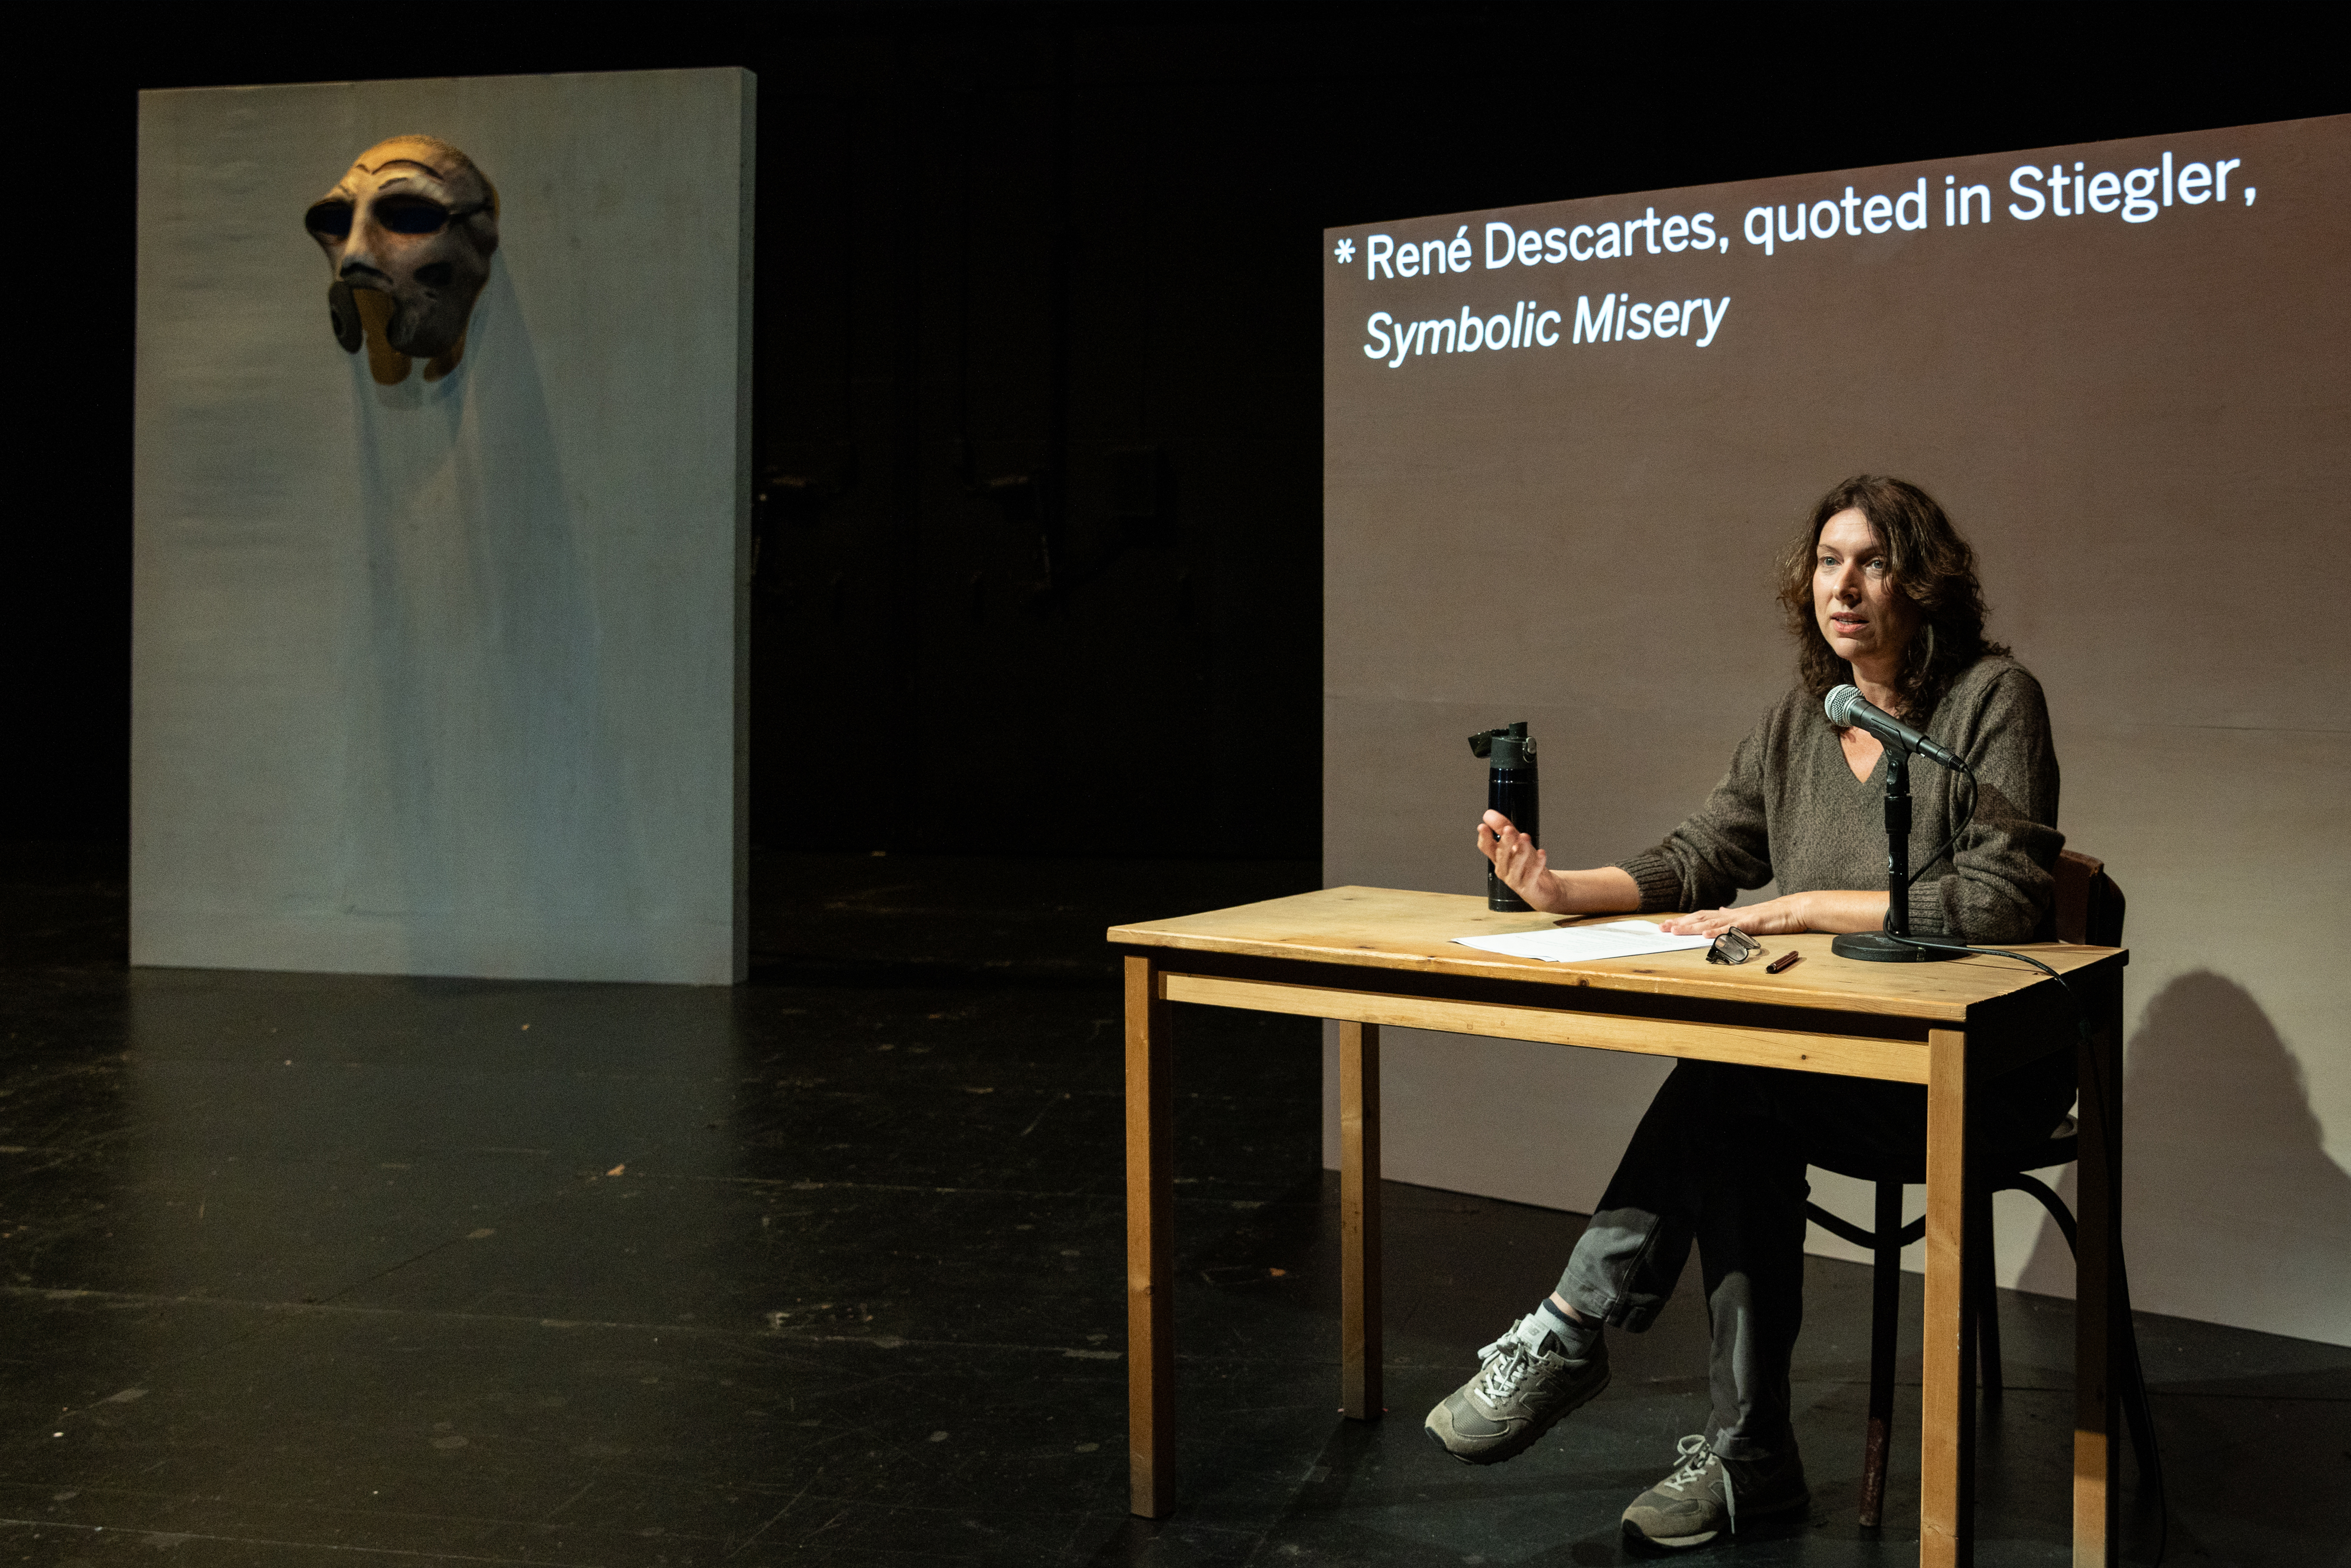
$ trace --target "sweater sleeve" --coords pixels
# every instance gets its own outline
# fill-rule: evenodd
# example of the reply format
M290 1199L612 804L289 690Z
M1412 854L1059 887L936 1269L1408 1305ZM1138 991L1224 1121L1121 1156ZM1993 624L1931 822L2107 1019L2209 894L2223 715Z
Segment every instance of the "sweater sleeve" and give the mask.
M1961 709L1928 727L1968 759L1979 789L1973 821L1947 862L1922 868L1910 891L1911 930L1917 935L1980 944L2034 940L2048 934L2055 894L2053 869L2064 841L2056 828L2059 779L2043 695L2037 681L2021 666L2005 663L1974 704L1945 704ZM1938 841L1959 825L1967 792L1962 785L1946 792L1947 820L1935 836Z
M1640 891L1642 914L1692 911L1727 906L1740 890L1759 887L1771 880L1765 790L1767 719L1740 745L1728 771L1700 808L1655 848L1615 863L1632 876Z

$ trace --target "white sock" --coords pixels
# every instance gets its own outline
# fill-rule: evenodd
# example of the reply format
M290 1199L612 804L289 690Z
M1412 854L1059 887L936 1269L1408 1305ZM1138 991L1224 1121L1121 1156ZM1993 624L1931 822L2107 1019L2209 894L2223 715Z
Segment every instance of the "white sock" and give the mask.
M1547 1333L1557 1341L1563 1354L1570 1360L1581 1360L1589 1354L1593 1344L1598 1339L1602 1324L1571 1317L1561 1311L1555 1302L1546 1298L1526 1322L1535 1327L1536 1334Z

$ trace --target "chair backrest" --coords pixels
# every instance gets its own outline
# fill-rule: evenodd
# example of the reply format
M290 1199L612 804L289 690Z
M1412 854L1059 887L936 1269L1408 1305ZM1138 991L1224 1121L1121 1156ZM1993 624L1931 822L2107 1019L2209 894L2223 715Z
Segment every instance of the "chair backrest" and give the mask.
M2058 941L2107 946L2121 946L2126 900L2117 883L2105 873L2103 861L2066 848L2054 867L2055 891L2054 926Z

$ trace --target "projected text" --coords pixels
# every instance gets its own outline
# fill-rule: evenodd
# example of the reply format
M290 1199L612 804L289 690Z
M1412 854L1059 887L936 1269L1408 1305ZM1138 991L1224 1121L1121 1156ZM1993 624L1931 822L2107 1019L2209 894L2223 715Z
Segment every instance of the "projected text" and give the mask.
M1518 301L1510 313L1482 318L1465 305L1458 317L1444 316L1420 320L1398 320L1386 311L1375 312L1366 323L1365 356L1399 369L1409 357L1531 348L1549 349L1560 343L1656 342L1687 337L1701 349L1710 344L1729 312L1730 298L1635 302L1627 292L1577 298L1567 331L1560 329L1566 319L1561 310L1542 308L1538 301Z

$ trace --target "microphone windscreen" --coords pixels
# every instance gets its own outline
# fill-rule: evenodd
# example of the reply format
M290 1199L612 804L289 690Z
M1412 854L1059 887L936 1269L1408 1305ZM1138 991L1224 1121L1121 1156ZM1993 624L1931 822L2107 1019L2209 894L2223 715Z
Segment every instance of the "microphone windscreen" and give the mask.
M1849 727L1853 722L1854 706L1864 701L1856 686L1849 684L1837 685L1826 695L1823 704L1824 713L1831 723L1840 727Z

